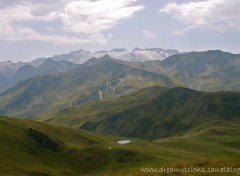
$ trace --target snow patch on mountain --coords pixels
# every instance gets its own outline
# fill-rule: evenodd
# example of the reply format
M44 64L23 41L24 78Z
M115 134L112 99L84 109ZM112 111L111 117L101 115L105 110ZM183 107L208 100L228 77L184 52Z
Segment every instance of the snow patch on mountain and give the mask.
M106 55L108 55L113 58L126 61L140 62L156 60L163 60L168 57L179 53L177 50L166 50L159 48L155 48L141 49L137 47L131 51L129 51L123 48L118 48L107 51L104 50L100 51L92 52L81 49L77 51L70 52L69 54L56 55L50 58L56 61L65 60L76 64L80 64L84 63L90 59L91 58L100 58ZM35 66L37 66L42 63L47 59L45 58L40 58L42 59L38 59L31 62L30 65Z
M97 59L107 55L113 58L125 61L140 62L156 60L163 60L168 57L179 53L177 50L166 50L159 48L152 48L142 49L137 47L130 51L129 51L124 48L116 48L109 51L105 51L105 50L93 52L88 51L81 49L77 51L73 51L68 54L55 55L55 56L47 58L39 58L31 62L25 63L22 62L14 63L10 61L0 62L0 74L9 78L13 77L16 73L19 68L26 65L30 65L34 67L37 67L43 64L47 59L51 59L55 61L61 61L63 60L71 62L77 64L82 64L92 58L96 58Z

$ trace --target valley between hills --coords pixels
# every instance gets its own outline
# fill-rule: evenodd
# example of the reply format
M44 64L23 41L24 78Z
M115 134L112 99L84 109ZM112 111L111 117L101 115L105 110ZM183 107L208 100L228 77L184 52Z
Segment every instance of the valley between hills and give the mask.
M93 58L84 58L84 62L79 63L80 56L87 53L82 50L59 56L38 59L30 63L12 63L8 70L10 74L6 74L7 67L5 63L0 64L0 142L0 174L8 176L46 176L111 175L166 175L166 173L143 172L142 168L153 168L214 167L228 167L240 168L240 136L240 55L214 50L199 52L180 53L174 50L147 49L143 50L136 47L134 60L126 54L126 50L115 49L105 55L101 53L98 58L96 52ZM167 57L156 60L148 60L139 54L157 52L168 52ZM216 175L216 173L177 173L167 173L169 175ZM238 174L219 172L220 176ZM125 145L118 141L128 141ZM121 59L124 55L128 59Z

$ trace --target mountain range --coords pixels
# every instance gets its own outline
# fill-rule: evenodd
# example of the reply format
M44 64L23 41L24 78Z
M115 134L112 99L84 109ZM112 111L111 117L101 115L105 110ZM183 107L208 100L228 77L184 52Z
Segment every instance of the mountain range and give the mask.
M24 80L0 95L1 102L0 103L0 113L26 117L34 115L52 112L74 105L85 103L90 101L103 100L128 94L137 90L150 86L158 85L160 86L173 87L182 84L174 79L159 73L156 73L140 69L121 64L109 56L106 56L97 61L96 64L94 58L85 64L88 66L81 65L81 67L69 71L65 73L61 72L50 75L44 75Z
M60 61L55 61L50 58L45 60L42 64L36 67L30 65L26 63L19 63L15 64L11 62L7 62L11 65L12 65L11 70L7 71L12 74L9 74L5 73L6 68L9 68L8 64L2 67L5 69L0 69L0 73L1 71L4 73L0 74L0 92L2 92L13 86L19 82L29 78L32 78L38 76L52 74L62 72L66 72L75 68L79 67L80 66L64 60Z
M106 55L108 55L116 59L118 59L128 61L133 61L137 62L144 61L159 60L163 60L168 57L175 54L179 54L179 51L170 49L166 50L160 48L156 48L142 49L136 47L136 48L131 51L121 48L117 49L113 49L109 51L100 51L92 52L81 49L77 51L73 51L67 54L58 55L52 56L54 57L43 58L39 58L34 60L30 62L20 62L14 63L10 61L8 61L0 62L0 74L5 76L8 77L13 77L16 73L19 68L23 66L28 65L35 67L37 67L44 63L47 59L51 59L55 61L68 61L72 63L78 64L82 64L88 60L94 57L96 58L100 58Z
M0 63L0 157L0 175L23 176L102 175L115 175L119 176L130 175L150 175L143 169L164 167L169 168L200 167L204 168L239 167L239 156L240 140L239 136L240 118L240 55L214 50L199 52L179 53L174 50L150 49L142 49L136 48L130 52L123 49L114 49L110 51L100 51L93 53L81 50L48 58L40 58L28 63L19 62L15 64L9 61ZM183 173L187 175L199 175L199 173ZM225 172L217 175L226 176ZM159 173L151 173L151 175L159 175Z
M108 55L114 58L127 61L138 62L156 60L162 60L172 55L180 53L176 50L170 50L172 49L165 50L160 48L156 48L142 49L136 47L133 51L128 51L125 49L113 49L109 51L100 51L92 52L81 49L77 51L73 51L68 54L56 55L52 57L46 58L39 58L30 62L22 62L14 63L10 61L0 62L0 93L6 90L14 85L20 81L25 79L37 76L51 74L55 72L63 72L72 69L74 66L76 69L77 65L73 66L73 64L82 64L92 58L100 58L106 55ZM54 63L60 62L59 64L55 65L55 69L53 63L51 64L48 60L57 61ZM69 62L72 63L71 67Z
M161 73L175 78L182 81L190 88L198 90L209 91L240 91L240 83L239 79L240 75L240 54L234 54L217 50L212 50L204 52L192 52L171 56L166 59L162 61L145 62L145 69Z
M172 55L179 54L179 51L170 49L165 50L160 48L153 48L141 49L137 47L130 51L129 51L123 48L119 48L113 49L109 51L98 51L94 52L88 51L81 49L77 51L73 51L68 54L56 55L50 58L56 61L66 60L67 61L77 64L81 64L85 62L91 58L100 58L106 55L108 55L113 58L126 61L139 62L149 61L156 60L163 60ZM37 66L44 62L47 58L41 58L36 60L35 60L28 64L34 65L32 66Z
M40 65L36 67L28 65L23 66L17 70L15 75L11 78L7 79L3 76L1 82L3 86L8 86L9 89L0 94L0 113L3 115L8 115L20 117L26 117L55 112L65 108L93 101L99 101L114 98L132 93L144 88L154 86L164 86L170 88L180 86L202 91L208 91L212 92L221 91L240 91L240 83L239 79L240 75L240 55L216 50L217 51L193 52L173 55L162 61L132 62L115 59L107 55L101 58L92 58L83 64L75 64L64 60L56 61L51 58L47 59Z

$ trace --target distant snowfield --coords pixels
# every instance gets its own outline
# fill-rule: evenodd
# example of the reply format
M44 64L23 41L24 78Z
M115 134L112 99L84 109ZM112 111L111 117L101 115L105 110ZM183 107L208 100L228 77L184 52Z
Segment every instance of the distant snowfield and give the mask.
M77 51L73 51L68 54L56 55L50 58L56 61L64 60L77 64L82 64L86 62L88 60L93 57L98 58L105 57L103 56L108 55L113 58L122 60L127 61L140 62L156 60L163 60L168 57L177 54L179 54L179 51L170 49L165 50L160 48L151 48L145 49L135 48L134 50L130 51L127 50L123 48L119 48L117 49L113 49L109 51L98 51L94 52L88 51L81 49ZM42 63L47 59L45 58L40 58L30 63L30 65L37 66Z
M119 144L127 144L131 142L130 140L121 140L116 142Z

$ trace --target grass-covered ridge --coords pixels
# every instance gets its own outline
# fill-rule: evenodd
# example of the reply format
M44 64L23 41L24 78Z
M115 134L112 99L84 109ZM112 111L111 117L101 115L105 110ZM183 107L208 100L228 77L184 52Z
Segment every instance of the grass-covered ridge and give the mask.
M105 173L111 175L123 175L127 173L135 175L139 175L139 168L144 167L168 165L173 165L186 162L190 160L203 160L216 158L220 161L227 157L234 158L239 157L239 148L240 140L238 135L239 133L240 122L237 120L230 122L216 121L200 127L195 132L194 130L181 137L167 138L154 141L146 141L131 139L131 143L126 145L120 145L116 143L120 138L93 133L76 129L73 129L60 126L44 124L28 120L21 120L4 117L0 117L0 142L1 140L0 153L1 158L0 165L0 172L4 175L19 176L24 175L45 175L56 176L67 175L71 176L76 175L82 175L88 173ZM56 145L59 147L55 150Z
M59 124L72 127L79 128L82 124L88 120L95 121L102 119L108 115L117 112L122 111L128 108L134 107L140 105L144 102L147 102L153 99L158 95L160 95L164 92L168 90L166 89L168 88L155 86L156 87L151 87L143 89L137 92L130 95L120 97L106 100L83 104L79 106L75 106L68 108L67 108L56 113L39 116L33 118L34 120L42 122Z
M116 143L120 138L95 134L80 130L76 130L64 127L44 124L27 120L18 120L5 117L0 117L0 142L1 140L0 153L1 158L0 165L0 173L6 175L71 175L95 172L109 171L107 169L119 164L130 163L140 163L147 160L153 159L154 157L142 151L135 150L134 147L125 148L120 146ZM109 147L113 147L110 150Z
M54 114L51 114L34 118L36 120L49 123L55 123L73 127L85 129L113 135L137 138L146 139L150 140L172 136L179 136L183 135L189 131L207 123L218 120L223 121L230 121L240 118L240 93L236 92L223 92L211 93L198 91L180 87L169 89L161 87L153 87L144 89L132 95L106 101L96 102L78 106L66 109Z

